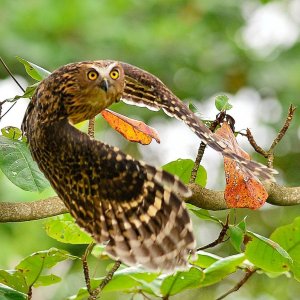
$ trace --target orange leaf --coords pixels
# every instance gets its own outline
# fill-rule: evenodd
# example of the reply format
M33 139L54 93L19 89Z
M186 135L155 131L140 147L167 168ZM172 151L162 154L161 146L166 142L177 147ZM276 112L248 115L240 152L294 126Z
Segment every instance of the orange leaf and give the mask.
M141 144L146 145L150 144L153 137L160 144L160 140L157 131L153 128L140 121L128 118L122 115L107 109L101 112L102 115L109 124L114 129L124 136L128 140L133 142L137 142Z
M229 158L224 157L224 165L226 180L226 186L224 196L228 207L235 208L247 208L256 209L261 207L265 202L268 196L267 192L264 187L258 179L250 174L246 174L240 166L238 162ZM240 148L230 127L227 122L224 122L221 128L217 130L216 134L223 138L232 150L237 154L245 158L250 160L250 155Z

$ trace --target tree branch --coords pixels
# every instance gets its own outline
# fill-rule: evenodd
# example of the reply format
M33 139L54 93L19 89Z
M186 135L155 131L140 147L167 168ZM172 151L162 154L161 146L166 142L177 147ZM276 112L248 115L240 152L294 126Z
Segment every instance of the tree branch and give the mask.
M13 222L21 222L41 219L58 215L69 212L68 211L59 197L56 196L45 199L31 202L0 202L0 223ZM223 191L215 191L204 188L196 184L188 184L193 193L193 195L185 201L201 208L212 210L223 210L227 209ZM267 202L274 205L281 206L291 206L300 204L300 187L287 187L281 186L275 183L270 184L265 184L265 187L269 195Z
M19 222L35 220L41 219L58 215L69 212L68 211L61 199L56 196L45 199L31 202L0 202L0 223L11 222Z
M215 191L204 188L196 184L188 184L189 188L192 190L193 194L190 198L186 199L187 202L192 204L198 207L210 210L224 210L228 208L225 201L223 191ZM264 184L265 187L269 195L267 201L268 203L279 206L288 206L300 204L300 187L287 187L281 186L275 183L270 184Z

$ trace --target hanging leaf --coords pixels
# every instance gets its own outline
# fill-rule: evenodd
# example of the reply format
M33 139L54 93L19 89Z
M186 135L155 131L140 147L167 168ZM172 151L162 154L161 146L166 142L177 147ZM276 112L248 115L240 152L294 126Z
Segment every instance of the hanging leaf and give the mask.
M13 140L4 136L0 136L0 169L7 177L12 183L24 190L29 191L36 191L40 192L49 187L49 183L39 169L37 165L33 160L26 143L22 141L17 140Z
M173 161L163 166L163 170L167 171L172 174L178 176L182 182L186 184L189 183L190 178L194 163L191 159L179 159L174 161ZM195 182L196 183L204 187L206 185L207 175L205 168L201 166L199 166Z
M38 81L40 81L44 79L50 75L51 73L48 71L26 60L20 57L16 56L16 57L25 67L25 69L29 76Z
M226 181L226 186L224 196L228 207L233 208L247 208L256 209L261 207L265 202L268 197L268 194L264 187L258 179L250 174L243 171L243 169L238 162L229 158L224 157L224 165ZM245 158L249 160L250 156L244 151L240 148L230 127L227 122L224 122L221 128L216 131L216 134L223 138L227 143L232 151L233 151L240 156Z
M74 219L68 214L64 214L64 215L53 217L47 221L46 220L45 227L46 233L52 238L61 242L71 244L90 244L93 240L90 235L85 232L75 223Z
M137 142L141 144L146 145L150 144L153 138L160 144L160 140L157 131L153 128L140 121L128 118L122 115L107 109L101 112L102 115L111 127L121 134L128 140L132 142Z

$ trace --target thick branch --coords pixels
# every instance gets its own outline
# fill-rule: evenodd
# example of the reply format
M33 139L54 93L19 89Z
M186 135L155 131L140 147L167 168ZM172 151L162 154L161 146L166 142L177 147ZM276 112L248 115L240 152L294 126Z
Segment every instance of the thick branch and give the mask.
M35 220L41 219L57 215L63 214L68 212L62 201L59 197L56 196L41 200L30 202L17 202L13 203L9 202L0 202L0 222L4 223L5 222L19 222Z
M198 207L210 210L223 210L228 208L225 201L223 191L213 191L199 186L195 184L191 184L187 186L189 186L193 193L193 194L190 198L186 199L187 202L192 204ZM300 204L300 187L285 187L274 183L272 184L266 184L265 187L269 195L267 202L274 205L281 206L288 206Z
M41 219L69 212L68 211L58 196L52 197L42 200L31 202L20 202L16 203L6 202L0 202L0 223L11 222L20 222ZM224 210L228 208L224 199L224 191L215 191L203 188L196 184L189 184L190 189L193 191L193 195L189 198L186 201L200 208L211 210ZM286 187L273 183L274 184L264 185L269 195L267 202L274 205L281 206L288 206L300 204L300 187Z

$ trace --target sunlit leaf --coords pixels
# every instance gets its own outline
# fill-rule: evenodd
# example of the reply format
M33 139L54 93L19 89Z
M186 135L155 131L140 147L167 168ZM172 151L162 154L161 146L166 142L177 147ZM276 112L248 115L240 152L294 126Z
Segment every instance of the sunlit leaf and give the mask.
M163 296L170 295L174 295L179 293L187 289L196 288L198 287L200 282L203 280L204 276L203 271L197 268L193 267L189 269L191 270L185 271L179 271L172 275L167 276L163 281L161 287L161 292Z
M11 287L4 285L0 283L0 299L3 300L26 300L28 299L27 295L11 288Z
M293 273L296 280L300 281L300 217L298 217L290 224L279 227L274 231L270 237L273 241L278 243L283 249L287 251L290 257L292 258L293 262L291 265L291 270Z
M0 283L4 284L18 291L22 292L27 293L28 289L28 285L25 278L23 273L21 271L17 270L0 270Z
M204 270L204 275L205 275L203 280L200 284L200 286L206 286L214 284L220 281L224 278L233 273L237 270L238 266L242 264L246 258L244 254L242 253L240 254L239 254L223 258L210 265L209 267Z
M23 273L26 280L27 285L29 286L35 283L39 278L42 274L43 270L51 268L60 262L69 259L77 259L66 251L54 248L43 251L36 252L22 260L15 268L17 270ZM44 279L47 284L49 284L49 280ZM56 283L55 279L53 283ZM39 283L42 284L42 281Z
M150 283L159 276L159 273L152 273L142 268L136 267L127 267L116 271L111 281L107 284L103 290L103 292L122 291L129 291L133 289L142 289L146 288L147 290L151 292L151 289L148 287L146 287L146 283ZM98 287L101 282L105 277L100 278L93 278L91 281L91 287L94 288Z
M36 252L25 258L16 266L14 270L0 270L0 283L4 284L8 286L21 292L28 293L29 289L33 286L44 286L56 283L60 281L59 277L53 274L49 275L45 275L42 273L46 270L51 268L60 262L69 259L76 259L76 257L69 254L68 252L54 248L43 251Z
M185 184L189 183L190 178L194 163L191 159L178 159L167 164L162 167L165 171L167 171L172 174L177 175ZM196 183L204 187L206 185L207 175L206 171L203 166L199 166L195 182Z
M289 270L292 264L292 259L286 251L275 242L271 240L252 232L247 231L244 241L245 245L245 254L247 259L257 267L262 269L268 272L281 273L285 272Z
M46 286L50 285L55 284L61 281L61 278L53 274L49 274L51 275L43 275L39 276L37 280L35 281L34 286L36 288L40 286Z
M223 258L213 254L200 250L201 251L197 251L197 259L192 261L191 263L194 265L198 266L202 268L206 268L208 267L217 261Z
M229 98L225 95L220 95L218 96L217 96L215 100L215 104L216 108L220 111L224 111L229 110L233 107L232 106L229 102Z
M245 172L241 165L236 161L224 156L224 165L226 181L226 186L224 196L228 207L235 208L247 208L256 209L262 206L265 202L268 197L268 194L264 187L258 179L250 174ZM232 131L230 127L227 122L224 122L221 128L216 131L216 134L223 138L229 145L232 151L233 151L240 156L245 158L249 160L250 156L244 151L240 148Z
M38 81L40 81L47 77L51 74L50 72L22 58L17 56L16 58L25 66L26 71L30 77L31 76L34 79Z
M128 140L133 142L137 142L141 144L146 145L150 144L153 137L159 144L161 139L159 139L157 131L153 128L140 121L128 118L122 115L107 109L103 111L102 110L101 114L110 125L114 129L124 136Z
M6 175L9 180L17 186L24 190L29 191L36 191L40 192L49 187L49 183L39 169L37 165L33 160L29 151L28 147L26 143L22 141L14 140L8 138L4 136L0 136L0 168L2 172Z
M93 240L90 235L85 232L75 223L74 219L69 214L65 214L59 216L53 217L45 222L45 229L47 234L52 238L64 243L75 244L90 244Z
M22 135L22 131L18 128L10 126L8 126L1 129L1 132L3 136L13 140L18 140Z

